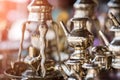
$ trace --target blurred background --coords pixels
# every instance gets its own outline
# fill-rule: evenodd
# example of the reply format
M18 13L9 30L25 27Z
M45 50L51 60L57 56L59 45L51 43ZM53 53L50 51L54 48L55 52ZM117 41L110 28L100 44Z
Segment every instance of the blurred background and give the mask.
M5 69L8 68L11 62L11 61L15 61L17 57L17 54L19 46L19 41L21 38L21 24L25 21L27 20L28 14L27 5L32 1L30 0L0 0L0 74L2 74ZM76 0L47 0L55 7L53 9L52 16L55 21L61 20L61 15L64 15L64 17L62 17L62 20L66 21L70 19L72 16L74 11L73 6L73 5ZM96 7L96 11L95 12L98 18L101 19L102 22L104 22L104 19L107 14L108 7L106 5L109 0L98 0L98 7ZM23 57L27 54L26 52L28 45L29 47L29 34L26 30L25 39L24 49L26 49L26 50L23 51ZM2 75L0 76L1 78L2 76ZM62 2L64 1L64 3Z

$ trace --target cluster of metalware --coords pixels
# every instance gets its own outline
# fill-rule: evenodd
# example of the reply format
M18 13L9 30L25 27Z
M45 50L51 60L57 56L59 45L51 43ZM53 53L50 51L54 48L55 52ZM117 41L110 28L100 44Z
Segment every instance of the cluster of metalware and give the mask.
M115 32L115 36L113 40L110 44L107 39L102 32L103 31L99 31L100 29L99 21L98 20L94 13L94 9L96 5L96 3L92 0L77 0L75 4L74 3L75 13L73 17L73 18L69 20L69 22L73 29L70 32L70 29L66 29L70 26L66 27L65 25L61 20L60 25L52 20L51 16L52 6L46 1L48 0L33 0L28 7L29 12L28 21L27 21L23 24L22 35L21 43L18 55L18 61L11 64L11 68L5 71L5 73L8 77L17 79L30 80L65 80L94 80L95 77L96 79L98 75L101 70L111 70L112 68L119 69L120 69L120 54L119 56L120 46L119 42L120 40L120 21L117 20L115 16L120 14L120 1L118 0L112 0L107 4L110 8L108 13L110 18L109 19L114 23L110 26L112 26L110 30ZM59 36L58 31L60 26L62 27L64 32L65 32L66 37L69 47L71 47L75 50L73 52L67 60L63 61L61 61L60 52L58 45L59 45ZM25 29L30 31L31 35L31 45L29 48L29 55L23 60L21 60L21 56L24 37L24 33ZM94 47L93 45L94 39L94 34L91 33L95 31L97 31L103 39L106 45L104 46L98 46ZM59 60L56 61L49 58L49 55L54 52L58 53ZM52 32L54 35L49 38L47 35L49 36L49 32ZM36 28L35 29L34 32L32 27Z

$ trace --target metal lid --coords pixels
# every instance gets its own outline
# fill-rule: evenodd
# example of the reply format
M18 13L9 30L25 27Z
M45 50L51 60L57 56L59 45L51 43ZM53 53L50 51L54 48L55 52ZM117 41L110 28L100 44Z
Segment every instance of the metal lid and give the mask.
M92 6L95 6L97 4L92 0L77 0L75 4L74 5L75 8L81 8L79 7L84 8Z
M49 4L47 0L34 0L28 5L28 9L29 11L38 12L51 12L51 10L52 6Z
M47 0L33 0L28 6L29 13L28 20L29 21L34 21L47 20L51 20L52 19L51 15L52 7L48 2Z

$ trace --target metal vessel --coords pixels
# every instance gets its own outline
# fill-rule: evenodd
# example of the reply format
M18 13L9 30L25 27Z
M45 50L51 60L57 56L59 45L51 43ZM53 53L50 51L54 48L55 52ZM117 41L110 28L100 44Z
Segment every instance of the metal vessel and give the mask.
M116 15L117 20L120 21L120 8L119 10L120 6L120 1L118 0L110 0L107 5L109 7L108 12L108 16L111 12L115 17ZM107 17L105 24L105 25L108 29L112 28L110 27L114 25L112 21L111 21L109 17Z
M89 60L89 56L90 58L88 48L93 44L93 38L94 38L92 34L88 31L86 27L86 22L90 19L86 18L74 18L70 20L73 22L74 26L73 25L73 29L70 33L64 24L65 23L61 22L60 23L64 31L67 38L67 41L69 45L70 46L74 48L74 51L70 56L69 60L68 60L62 64L62 67L64 71L67 75L68 76L72 76L73 73L75 77L78 77L74 80L79 80L83 78L84 74L85 76L84 69L82 67L83 64L89 62L90 59ZM68 69L67 71L65 70ZM70 73L72 74L67 74ZM69 69L70 67L70 71Z
M56 25L58 24L53 21L52 20L51 15L52 7L48 2L47 0L32 0L32 1L28 6L29 14L28 19L27 21L23 23L22 34L21 42L20 43L20 47L18 55L18 60L15 62L11 64L11 68L5 71L5 75L9 77L11 79L18 79L16 78L27 80L38 80L36 79L43 80L43 79L46 80L52 79L52 80L56 79L58 80L62 78L59 72L55 71L54 66L55 68L55 61L52 60L45 55L50 55L46 54L48 52L47 40L53 40L53 37L52 39L47 37L47 34L51 34L48 32L53 31L55 36L54 39L57 41L53 41L56 45L56 47L58 47L57 45L58 41L57 43L58 38L56 37L57 33L55 31L55 27L59 27ZM24 34L25 30L26 30L30 31L32 36L30 36L31 40L31 46L29 48L29 55L23 60L21 60L21 57L23 48ZM58 48L56 48L56 52L58 53ZM51 36L52 38L52 35Z
M119 65L120 64L119 60L120 58L119 57L120 53L119 55L120 47L120 43L119 45L120 41L120 35L119 37L120 29L120 24L118 20L116 18L111 12L110 15L110 19L113 21L114 25L115 26L112 26L110 30L114 32L115 32L115 36L111 42L109 43L107 39L101 31L99 31L100 34L104 41L106 45L107 47L108 45L109 50L113 52L115 57L114 61L115 59L115 62L113 62L113 67L119 69L120 68Z

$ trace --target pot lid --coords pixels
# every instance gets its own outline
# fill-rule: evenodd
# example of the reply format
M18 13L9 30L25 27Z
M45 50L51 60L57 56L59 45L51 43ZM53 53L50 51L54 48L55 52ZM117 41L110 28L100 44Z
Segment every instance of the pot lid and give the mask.
M75 8L80 8L80 7L84 8L92 6L95 6L97 4L92 0L77 0L74 5Z
M47 0L33 0L28 6L28 7L29 12L28 21L33 21L37 22L41 20L51 20L52 18L51 14L52 10L52 6L49 4Z
M28 9L29 11L38 12L51 12L52 11L52 7L48 2L47 0L34 0L28 5Z

